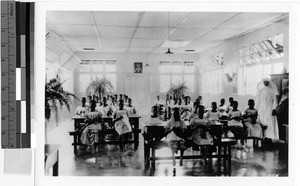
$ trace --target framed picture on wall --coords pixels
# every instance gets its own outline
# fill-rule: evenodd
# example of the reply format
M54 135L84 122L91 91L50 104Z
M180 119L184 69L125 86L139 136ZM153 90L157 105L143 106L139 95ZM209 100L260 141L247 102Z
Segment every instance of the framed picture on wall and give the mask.
M134 73L143 73L143 63L141 62L134 62Z

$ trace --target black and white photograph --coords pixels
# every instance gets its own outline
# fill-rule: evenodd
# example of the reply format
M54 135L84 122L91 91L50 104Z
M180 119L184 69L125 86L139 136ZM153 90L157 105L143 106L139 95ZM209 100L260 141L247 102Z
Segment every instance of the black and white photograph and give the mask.
M142 73L143 71L143 63L141 62L135 62L134 65L134 72L137 73Z
M289 12L203 12L149 11L46 11L46 44L45 129L45 176L154 176L185 177L196 176L203 177L212 176L216 177L225 176L240 177L245 176L288 177L289 109ZM142 61L148 65L143 68L143 64L135 61Z

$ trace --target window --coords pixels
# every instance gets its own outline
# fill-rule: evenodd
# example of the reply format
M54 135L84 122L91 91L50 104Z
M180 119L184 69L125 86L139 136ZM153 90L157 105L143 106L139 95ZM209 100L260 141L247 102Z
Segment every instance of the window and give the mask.
M171 80L171 76L169 75L160 75L160 91L163 92L167 92L170 87L171 83L170 84Z
M239 53L240 67L238 70L238 89L237 93L240 95L256 95L257 91L257 86L263 78L270 77L271 74L282 73L283 69L283 63L281 59L284 57L283 40L283 34L280 34L273 37L270 37L265 40L245 46L239 49Z
M193 92L194 90L194 62L192 61L161 61L160 64L159 68L160 76L160 91L163 92L167 92L172 84L176 84L180 83L185 82L190 91Z
M223 73L222 70L215 70L217 71L213 71L202 73L202 93L208 93L215 94L222 93L223 89L222 84L222 77Z
M80 86L79 90L80 92L85 94L86 90L86 89L88 85L91 80L91 76L88 74L80 74L79 77L79 88Z
M283 34L279 34L279 35L272 37L268 38L265 40L242 47L239 49L240 65L244 65L258 63L272 60L276 59L280 59L284 57L283 42Z
M215 94L222 93L223 91L223 80L222 82L223 73L222 68L223 70L224 57L223 59L224 53L220 53L204 59L203 59L200 64L200 69L202 73L201 84L200 93L208 93Z
M116 60L82 60L78 67L79 79L79 89L80 93L85 94L86 89L89 83L93 80L104 78L106 78L112 83L113 87L113 88L112 92L116 92Z
M277 63L257 64L244 66L239 68L238 71L238 94L241 95L256 95L257 91L257 85L261 82L263 78L270 77L271 74L282 73L283 69L283 62L275 62Z

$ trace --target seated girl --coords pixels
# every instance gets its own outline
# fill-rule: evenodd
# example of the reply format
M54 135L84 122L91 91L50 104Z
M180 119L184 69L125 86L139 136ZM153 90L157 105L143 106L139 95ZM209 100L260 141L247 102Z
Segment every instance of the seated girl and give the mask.
M190 122L193 120L191 119L198 118L198 107L200 106L194 106L192 112L189 116L188 121Z
M213 145L213 139L211 135L209 134L208 130L208 126L212 124L213 124L210 120L206 119L203 117L205 110L204 106L202 105L200 105L198 111L198 117L193 118L190 123L190 127L192 131L192 140L195 145L193 145L193 154L195 150L198 151L199 151L199 147L198 146L200 145L201 154L203 154L204 158L204 164L206 164L207 156L211 151L212 150L211 145Z
M220 121L219 120L219 119L221 116L220 112L217 110L217 106L216 102L212 102L212 106L211 104L212 109L208 111L207 110L206 117L206 118L214 122Z
M233 109L228 114L228 126L230 130L234 135L237 138L242 138L243 136L243 124L241 123L242 115L241 111L239 110L238 109L238 103L237 101L233 101Z
M123 122L124 124L122 128L122 130L125 130L120 134L119 132L119 139L121 143L120 144L120 150L123 151L125 146L122 142L123 141L127 141L131 136L131 127L129 123L128 116L129 115L127 110L124 109L124 100L120 100L119 103L119 107L113 114L113 118L114 118L113 122L115 123L115 128L118 121L119 122Z
M132 106L132 102L131 98L128 98L128 102L126 107L125 105L125 108L128 112L130 114L136 114L136 109Z
M90 104L90 111L85 114L86 121L85 119L85 121L86 125L80 130L83 130L81 136L81 140L82 144L88 145L88 147L86 150L87 152L90 148L90 147L94 145L94 143L99 141L97 132L101 130L102 130L101 122L102 118L101 119L102 115L99 111L95 110L96 104L96 103L93 99Z
M101 112L103 116L111 116L113 112L113 111L110 105L108 105L106 97L103 97L102 106L101 106L98 108L97 108L99 112Z
M185 137L184 132L187 127L184 122L185 121L182 121L180 117L179 108L174 108L173 111L172 118L169 120L165 122L165 126L164 126L167 133L168 133L166 137L166 143L167 141L169 147L171 148L173 160L173 166L177 165L176 164L175 158L174 154L178 152L179 149L180 151L180 167L183 164L182 159L185 148L186 150L185 141Z
M247 128L247 132L248 136L255 137L262 137L262 129L260 125L256 122L258 114L257 110L254 108L255 104L254 100L249 98L248 103L249 108L246 109L244 116L244 121L245 125Z
M221 116L227 116L227 115L226 111L228 106L226 105L225 104L225 100L223 97L220 102L220 105L218 106L218 110L221 114Z
M75 113L78 115L84 116L86 112L88 112L89 109L87 105L86 107L86 98L84 97L82 97L81 104L81 106L76 107Z

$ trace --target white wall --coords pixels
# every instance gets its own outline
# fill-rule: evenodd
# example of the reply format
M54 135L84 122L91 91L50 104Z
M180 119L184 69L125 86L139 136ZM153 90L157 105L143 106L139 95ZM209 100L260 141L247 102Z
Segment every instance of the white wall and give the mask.
M88 52L78 52L74 54L81 59L117 59L117 85L116 85L118 93L125 93L125 78L127 74L134 74L134 62L143 62L143 72L140 76L146 75L150 75L150 81L151 102L154 102L156 95L161 95L164 100L165 95L160 93L159 65L160 61L165 60L191 60L195 62L198 60L198 54L175 54L171 55L161 54L151 54L147 55L146 53L110 53ZM195 78L195 90L192 96L193 98L198 96L198 72L196 69ZM74 76L75 85L74 89L77 94L80 87L76 87L80 83L77 83L78 79ZM145 67L147 61L150 67Z
M259 30L250 33L235 39L230 40L226 41L221 45L208 51L199 54L199 59L198 63L200 63L201 59L213 56L222 52L224 53L224 73L230 73L235 72L239 66L239 56L237 51L240 47L249 45L249 44L261 41L269 37L273 37L278 34L282 34L283 32L284 38L284 57L282 60L284 64L284 68L288 73L289 69L289 23L287 19L277 23L275 23L269 26ZM223 77L223 82L224 94L203 94L203 103L206 105L211 105L211 102L215 101L219 103L221 98L225 98L228 105L228 98L232 96L236 100L239 102L239 106L240 110L244 111L247 107L247 103L248 99L253 99L253 96L242 96L233 94L233 82L229 83L226 79L225 74Z

